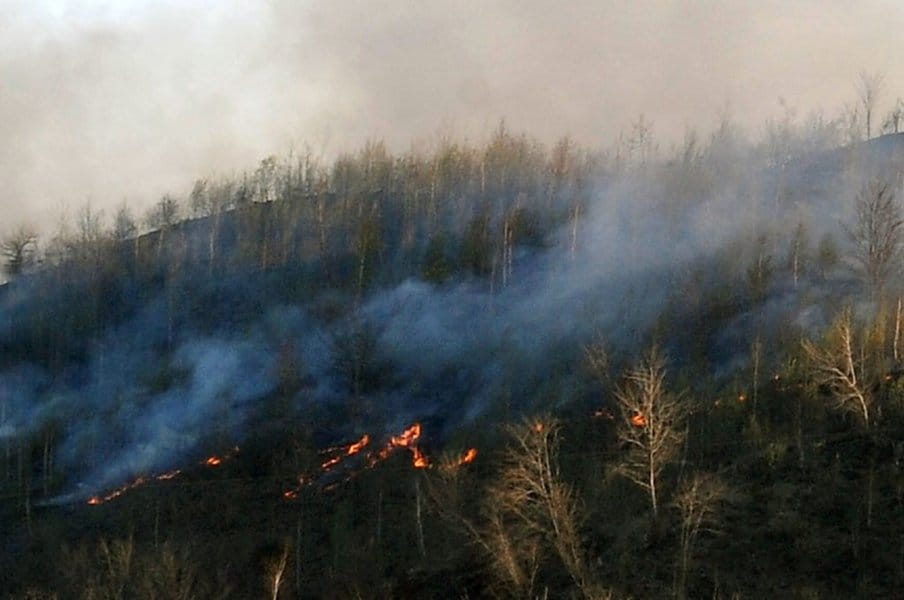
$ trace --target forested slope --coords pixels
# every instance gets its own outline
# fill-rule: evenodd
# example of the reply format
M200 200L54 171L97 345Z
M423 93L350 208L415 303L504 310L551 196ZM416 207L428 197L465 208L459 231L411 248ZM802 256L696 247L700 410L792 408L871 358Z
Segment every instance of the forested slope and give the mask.
M306 154L267 158L251 174L198 180L186 197L164 196L139 225L126 206L110 219L87 206L46 240L21 227L2 241L10 281L0 288L0 507L2 592L13 597L473 597L888 597L904 583L902 332L901 223L902 135L891 135L844 147L823 129L787 125L752 143L725 123L704 144L693 136L668 153L657 152L644 135L608 152L592 152L564 139L551 148L501 125L483 146L444 139L429 150L395 154L376 141L327 165Z

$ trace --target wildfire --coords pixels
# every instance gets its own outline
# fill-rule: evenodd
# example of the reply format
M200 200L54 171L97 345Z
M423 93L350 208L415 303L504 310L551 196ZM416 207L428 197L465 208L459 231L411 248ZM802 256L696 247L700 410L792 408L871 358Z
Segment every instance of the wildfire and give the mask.
M393 447L411 447L421 437L421 427L420 423L415 423L407 429L403 431L401 435L397 436L392 436L390 440L390 445Z
M466 452L462 458L458 461L458 466L471 463L477 458L478 452L477 448L469 448Z
M416 468L427 468L431 466L429 460L423 452L417 447L412 447L413 459L413 466Z
M321 452L323 454L338 452L338 454L321 463L321 470L328 471L348 457L360 453L370 442L370 436L366 433L360 440L346 446L341 446L333 447Z
M201 464L208 467L215 467L221 465L225 461L232 458L239 452L239 448L236 445L233 450L227 453L222 456L213 455L205 459Z
M644 414L640 412L636 412L630 419L631 424L635 427L642 428L647 426L647 420Z
M370 443L370 437L368 434L364 434L364 436L357 442L349 446L347 451L347 455L353 455L359 453L365 447Z
M184 472L180 469L175 469L148 476L139 476L131 482L124 485L104 495L97 495L93 496L87 500L87 504L94 506L108 502L134 489L142 486L152 481L169 481L175 479ZM233 457L239 452L239 448L235 447L232 451L221 456L213 455L200 462L201 466L213 467L218 466L227 460Z
M321 464L322 470L327 471L331 469L334 466L338 464L342 461L342 456L338 456L331 458Z
M440 469L444 471L452 471L460 468L475 461L478 455L478 450L472 447L468 449L462 454L456 457L450 457L442 462L439 466Z
M369 434L365 434L356 442L346 445L333 446L320 453L329 457L321 463L319 473L301 475L296 486L281 493L284 499L293 500L297 498L301 490L321 480L320 476L334 469L350 456L361 454L365 456L365 466L348 472L346 479L352 478L367 468L372 468L389 457L398 449L406 449L411 453L413 469L430 469L433 465L428 455L418 446L422 433L421 423L414 423L397 435L392 435L385 445L365 452L371 445L371 438ZM473 462L477 458L477 448L470 448L456 461L449 465L445 465L441 468L456 467ZM337 485L336 481L323 485L322 490L328 490Z
M426 468L430 466L429 461L417 445L417 443L421 435L421 427L420 423L415 423L405 430L401 435L391 437L387 451L387 455L395 448L401 447L408 448L412 453L412 463L415 468Z
M379 462L386 460L397 448L408 448L412 453L412 463L415 468L425 468L430 466L429 460L418 447L417 443L420 438L422 430L420 423L415 423L396 436L391 436L387 445L378 452L369 457L369 466L373 466Z
M173 479L182 473L181 469L176 469L171 471L160 474L156 476L156 480L167 481Z
M135 480L116 489L103 496L99 495L92 496L87 502L89 505L96 506L110 501L133 489L142 486L150 480L142 475L135 479Z

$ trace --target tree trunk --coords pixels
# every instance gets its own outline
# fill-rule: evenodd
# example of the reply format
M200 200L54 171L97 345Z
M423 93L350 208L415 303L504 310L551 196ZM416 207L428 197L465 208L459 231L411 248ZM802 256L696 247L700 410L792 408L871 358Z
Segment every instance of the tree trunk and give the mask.
M576 203L573 210L571 241L570 254L572 261L576 258L578 227L580 219L580 203Z
M802 409L803 411L802 402L802 397L798 392L796 433L798 452L799 469L803 470L805 463L805 457L803 443L802 426L803 418Z
M654 522L658 520L658 504L656 483L655 460L651 453L650 458L648 480L649 489Z
M893 358L895 363L899 363L899 344L901 331L902 309L902 298L899 296L897 303L895 318L895 324L893 344Z
M866 521L867 529L871 529L873 521L875 472L875 449L873 448L871 452L867 481L867 488L866 492L867 498L867 512Z
M211 226L208 243L209 246L208 251L208 276L212 276L216 259L217 251L216 253L220 224L220 217L221 213L218 209L214 214L211 220Z
M752 419L755 424L757 421L757 411L759 379L760 358L762 346L759 334L757 334L753 346L753 378L752 385L753 387L751 395L752 405Z
M5 451L4 470L4 480L9 481L11 477L10 472L11 447L10 444L11 436L6 436L4 442ZM0 402L0 424L5 423L6 419L6 401L5 397Z
M382 548L382 535L383 505L383 491L381 488L378 494L377 509L376 536L376 544L378 551Z
M687 577L689 563L690 545L690 541L685 531L683 537L681 544L681 556L677 583L674 590L676 599L682 600L686 599Z
M416 513L418 542L418 546L422 557L426 557L426 553L422 517L422 508L421 495L419 487L419 480L415 479L416 503Z
M50 447L52 434L49 431L45 433L44 438L42 464L42 486L44 496L48 495L49 484L51 473L51 464Z
M296 595L299 599L302 597L301 590L301 554L302 532L302 520L300 514L296 524L296 532L295 555L294 559L295 567L295 581Z

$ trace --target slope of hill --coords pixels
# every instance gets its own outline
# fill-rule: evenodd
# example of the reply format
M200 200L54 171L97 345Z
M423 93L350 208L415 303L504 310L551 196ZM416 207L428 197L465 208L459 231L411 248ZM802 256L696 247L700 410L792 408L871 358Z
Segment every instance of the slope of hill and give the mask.
M0 497L6 594L121 595L128 597L252 597L277 584L283 597L439 597L495 594L577 596L773 596L883 595L904 581L900 555L902 398L899 382L900 277L896 262L880 289L866 289L849 231L856 231L857 201L878 180L898 189L904 164L903 136L884 136L859 146L804 154L781 161L722 155L716 142L699 154L657 164L619 164L564 142L551 151L501 128L484 149L450 143L429 156L394 156L373 144L327 169L269 159L249 178L197 183L188 202L199 216L123 240L89 226L45 252L44 264L0 289ZM678 413L663 439L676 442L643 482L629 451L654 424L628 402L640 359L654 346L664 355L662 385L677 396ZM873 418L863 419L851 399L859 393ZM534 506L548 492L559 512ZM538 455L549 467L541 473L526 467ZM503 511L513 496L524 509ZM831 363L848 348L848 365Z

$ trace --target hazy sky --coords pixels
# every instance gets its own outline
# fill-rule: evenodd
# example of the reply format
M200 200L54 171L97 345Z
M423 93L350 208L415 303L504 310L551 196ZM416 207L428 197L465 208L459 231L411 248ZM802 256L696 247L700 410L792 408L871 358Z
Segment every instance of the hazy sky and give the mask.
M855 99L854 83L861 69L885 74L882 113L904 89L904 61L900 40L904 25L904 3L899 0L721 1L696 0L543 2L532 0L303 1L299 0L0 0L0 233L25 220L38 224L54 220L62 205L110 208L126 198L141 210L165 192L186 195L196 177L252 169L262 157L306 144L328 156L372 138L384 138L396 149L444 132L480 139L503 117L514 127L549 141L567 132L589 145L606 146L642 112L650 120L662 148L681 137L689 125L706 132L726 110L753 134L769 115L780 115L779 96L802 113L821 108L829 118Z

